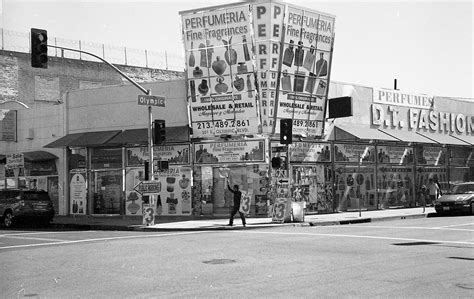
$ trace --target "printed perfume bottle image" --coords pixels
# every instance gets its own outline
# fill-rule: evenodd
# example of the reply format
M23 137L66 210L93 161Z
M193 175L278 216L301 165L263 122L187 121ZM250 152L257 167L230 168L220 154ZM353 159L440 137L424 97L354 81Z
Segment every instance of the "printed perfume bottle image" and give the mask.
M190 88L191 98L192 102L196 102L196 95L195 84L194 80L190 80Z
M304 88L305 74L304 72L296 72L294 78L294 91L297 92L303 92Z
M311 72L310 71L309 75L305 90L305 91L309 93L313 93L316 83L316 78L317 78L315 74Z
M208 83L207 80L203 79L201 83L199 84L198 89L199 93L202 95L206 95L208 93L209 89Z
M287 72L286 70L282 72L281 82L282 86L282 90L287 91L291 91L291 81L290 77Z
M246 81L247 85L248 97L251 98L253 97L252 88L251 76L249 73L247 76L247 83Z
M220 94L226 93L228 89L228 85L224 82L224 77L220 76L215 80L219 83L215 85L215 91Z
M306 55L303 63L303 67L309 71L311 72L314 65L314 63L316 59L315 50L315 48L312 44L310 50L310 51L306 53Z
M208 67L207 56L207 52L205 48L205 44L201 43L199 46L200 58L200 67Z
M299 40L297 49L295 50L294 61L294 65L297 66L302 66L303 62L304 54L303 46L303 42Z
M320 58L317 62L316 65L316 73L318 77L322 77L327 75L327 70L328 64L326 60L324 58L324 53L320 53Z
M250 56L248 47L247 42L246 36L244 36L246 35L242 36L243 47L244 55L244 60L246 61L250 61Z
M294 54L293 50L294 46L294 41L290 39L290 43L287 49L286 48L283 57L283 64L289 67L291 67L293 62Z
M325 81L321 80L320 81L317 88L316 93L317 96L324 96L326 91L326 87L327 85Z
M194 54L192 48L193 50L193 42L191 42L191 48L188 64L190 67L194 67L195 65L195 59Z

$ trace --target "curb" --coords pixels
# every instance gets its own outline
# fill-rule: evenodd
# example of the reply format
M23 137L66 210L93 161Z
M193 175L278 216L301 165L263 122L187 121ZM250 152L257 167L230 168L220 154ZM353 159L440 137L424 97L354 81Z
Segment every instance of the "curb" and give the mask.
M412 219L433 217L436 213L422 213L424 214L400 215L394 216L376 217L355 219L341 220L311 221L292 223L269 223L253 225L249 225L245 228L240 226L229 227L225 226L201 227L191 227L185 228L181 227L173 228L169 228L149 227L141 225L123 226L117 225L95 224L58 223L51 223L51 227L59 229L97 230L112 231L154 231L159 232L182 231L224 231L257 229L282 227L286 226L293 227L306 227L340 225L344 225L386 221Z

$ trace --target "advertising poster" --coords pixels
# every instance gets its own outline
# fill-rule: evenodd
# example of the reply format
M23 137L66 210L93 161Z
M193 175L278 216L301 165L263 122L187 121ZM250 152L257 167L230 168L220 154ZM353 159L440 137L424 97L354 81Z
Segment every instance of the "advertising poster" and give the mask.
M281 63L280 62L281 43L283 35L283 22L285 9L285 5L272 2L266 3L257 3L253 4L252 15L254 36L256 48L256 68L260 94L260 113L262 125L262 133L272 134L274 123L274 110L277 92L278 74Z
M370 145L352 144L335 144L334 146L335 158L335 162L355 162L359 163L368 162L375 162L375 146Z
M402 164L410 164L414 162L414 156L413 151L411 147L386 146L377 146L377 152L376 159L378 163Z
M195 145L195 163L200 164L227 163L257 162L265 162L265 140L252 140L250 141L239 141L223 142L201 143Z
M273 206L272 215L272 222L278 223L289 222L290 220L291 200L287 198L283 198L277 197L279 198L276 198Z
M268 199L266 195L255 195L255 215L268 215Z
M331 155L330 144L326 143L320 143L298 142L294 142L291 146L291 150L289 151L290 155L290 162L331 162Z
M358 209L359 205L364 208L376 208L376 186L375 167L340 166L335 169L335 185L334 196L335 204L338 208L339 211L344 211L352 209Z
M160 181L163 187L156 200L156 213L163 215L190 215L192 211L191 196L191 168L187 167L182 167L174 166L166 170L155 173L155 180Z
M171 164L190 164L190 145L167 145L165 146L154 146L153 151L154 161L167 161ZM148 154L148 147L138 147L134 148L126 148L127 166L141 166L149 159Z
M17 112L16 110L12 110L0 109L0 141L9 141L16 142L17 140Z
M446 148L439 147L433 146L426 146L420 145L415 148L416 152L416 154L417 164L432 165L438 166L445 165L447 161L446 160Z
M414 193L414 185L413 168L411 167L392 166L388 167L383 166L378 168L377 177L377 188L379 192L379 201L383 207L387 207L406 206L404 207L414 206L415 202Z
M127 168L126 171L125 186L126 194L126 202L125 206L126 210L126 215L140 215L142 208L143 203L141 194L135 191L134 188L137 185L142 181L144 181L144 168Z
M71 172L70 189L70 214L81 214L85 215L86 213L87 200L86 179L86 172L78 171L76 172Z
M243 190L241 191L242 193L241 202L240 204L239 211L246 215L249 215L250 213L251 199L251 193Z
M284 22L284 36L278 99L276 110L278 119L287 118L294 119L293 128L293 134L299 134L303 136L310 136L321 137L323 132L325 106L328 92L335 19L334 17L288 5L287 11ZM278 133L279 126L274 127Z
M250 24L250 12L249 5L236 5L238 6L202 11L197 11L182 13L182 31L186 54L186 68L188 91L188 99L194 137L210 137L223 134L257 134L259 124L257 102L258 98L255 85L256 81L253 64L254 57Z

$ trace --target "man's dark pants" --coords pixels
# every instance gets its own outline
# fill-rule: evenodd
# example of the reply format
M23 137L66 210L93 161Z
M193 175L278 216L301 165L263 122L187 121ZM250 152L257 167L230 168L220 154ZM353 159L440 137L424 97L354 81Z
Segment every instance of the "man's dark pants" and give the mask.
M239 212L241 220L243 225L246 225L245 217L244 213L243 213L239 211L240 206L238 205L234 205L234 206L231 213L229 221L229 225L233 225L233 220L236 213Z

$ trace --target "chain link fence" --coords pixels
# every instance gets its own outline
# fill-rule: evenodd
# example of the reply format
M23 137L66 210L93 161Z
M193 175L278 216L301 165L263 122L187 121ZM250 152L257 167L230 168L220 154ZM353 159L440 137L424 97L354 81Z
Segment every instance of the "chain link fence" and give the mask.
M170 53L166 51L156 51L142 50L131 48L108 45L83 41L79 41L49 36L48 37L48 44L60 47L70 48L84 51L92 53L114 64L169 70L182 72L185 68L184 57L175 53ZM30 53L30 33L25 33L8 30L1 28L0 50ZM80 60L94 61L98 60L89 55L60 49L48 48L48 56L60 57Z

